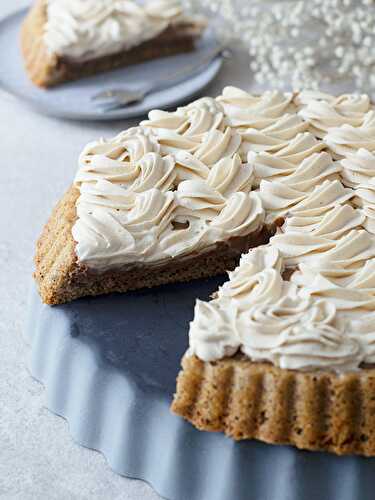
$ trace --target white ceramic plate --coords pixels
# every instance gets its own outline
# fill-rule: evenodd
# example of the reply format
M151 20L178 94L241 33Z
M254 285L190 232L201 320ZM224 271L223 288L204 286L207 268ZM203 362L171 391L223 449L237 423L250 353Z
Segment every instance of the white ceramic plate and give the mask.
M219 55L197 74L186 80L166 89L155 92L149 95L140 103L104 113L97 109L89 99L92 95L105 89L121 87L122 83L130 87L137 88L138 83L164 77L169 73L174 73L197 60L204 57L218 42L209 28L198 44L197 48L194 52L160 59L127 67L62 85L52 89L46 90L40 89L32 84L28 78L24 69L19 43L20 26L28 10L22 9L0 21L0 55L0 87L23 100L43 114L64 118L82 120L109 120L129 118L145 115L151 109L166 109L188 100L197 94L214 79L222 65L222 59Z

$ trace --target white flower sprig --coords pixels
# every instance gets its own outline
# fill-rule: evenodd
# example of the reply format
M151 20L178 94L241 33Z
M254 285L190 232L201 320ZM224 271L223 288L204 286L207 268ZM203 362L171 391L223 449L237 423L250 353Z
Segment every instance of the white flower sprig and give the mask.
M375 88L375 0L286 0L282 1L258 0L188 0L192 8L209 11L212 16L220 17L224 22L220 25L220 36L239 41L248 48L251 59L250 67L258 83L280 88L290 87L295 90L306 89L313 89L342 80L352 80L358 90L371 93Z

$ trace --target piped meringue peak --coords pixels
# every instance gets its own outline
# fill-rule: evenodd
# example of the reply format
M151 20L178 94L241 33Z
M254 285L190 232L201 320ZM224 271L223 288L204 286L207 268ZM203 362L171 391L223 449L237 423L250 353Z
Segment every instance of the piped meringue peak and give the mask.
M375 112L367 95L344 95L337 97L317 92L285 93L268 91L259 96L228 86L217 99L205 97L172 112L153 110L145 121L113 138L88 144L81 154L75 184L80 191L73 234L78 260L97 270L135 263L155 263L200 252L238 236L247 236L268 224L277 223L278 229L267 245L252 250L242 257L239 265L210 302L197 301L194 320L191 324L189 352L206 361L213 361L240 352L254 361L268 361L282 368L303 370L324 369L340 372L359 368L362 363L374 362L375 329L370 320L375 314Z

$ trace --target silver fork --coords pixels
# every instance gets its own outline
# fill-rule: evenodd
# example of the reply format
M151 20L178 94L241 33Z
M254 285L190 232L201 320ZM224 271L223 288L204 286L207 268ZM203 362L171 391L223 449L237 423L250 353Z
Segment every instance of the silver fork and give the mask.
M223 43L214 48L198 61L170 75L152 81L152 82L143 84L141 88L136 89L132 89L124 87L116 89L110 89L102 91L92 96L91 99L101 111L106 112L132 104L139 103L149 94L154 91L167 88L174 85L199 72L202 66L206 65L220 54L226 58L230 58L233 54Z

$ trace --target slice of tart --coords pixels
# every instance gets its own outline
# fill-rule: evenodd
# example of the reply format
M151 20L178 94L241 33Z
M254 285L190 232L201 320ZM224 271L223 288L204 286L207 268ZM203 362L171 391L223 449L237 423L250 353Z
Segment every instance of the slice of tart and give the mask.
M27 73L34 84L43 87L50 87L64 82L81 78L117 68L157 58L193 50L205 27L206 23L204 19L185 15L179 0L148 0L142 5L133 0L37 0L23 23L21 37L21 46Z
M190 345L183 359L172 410L202 430L224 432L235 440L255 438L269 443L294 445L303 449L329 451L338 454L358 454L375 457L375 258L373 169L374 165L374 122L372 106L367 96L344 95L337 98L322 93L304 93L294 96L293 102L296 108L284 116L284 128L280 127L280 120L262 121L260 116L279 114L280 103L269 100L263 110L254 97L232 89L219 99L235 127L247 141L248 159L254 170L267 221L282 219L282 223L268 244L252 250L241 258L240 264L210 302L197 301L189 335ZM294 117L302 118L307 128L299 131Z

